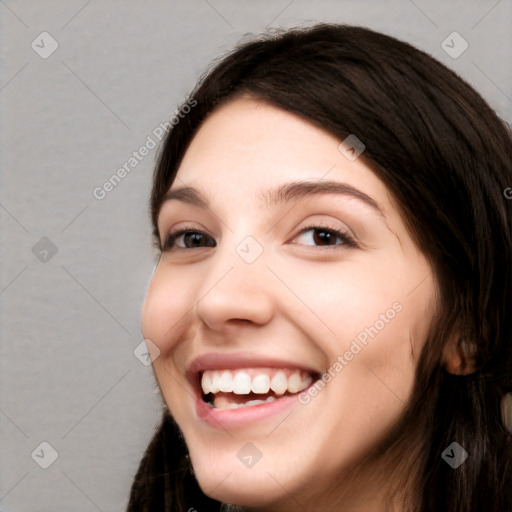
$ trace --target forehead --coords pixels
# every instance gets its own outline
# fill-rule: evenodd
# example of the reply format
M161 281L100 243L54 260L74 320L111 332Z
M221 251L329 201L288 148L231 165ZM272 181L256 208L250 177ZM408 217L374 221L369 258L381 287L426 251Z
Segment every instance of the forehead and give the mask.
M361 158L351 161L339 150L340 139L291 113L260 100L244 97L233 99L219 107L209 115L193 139L185 154L171 189L187 186L193 186L213 198L219 194L224 198L232 192L251 200L262 199L261 192L275 186L300 180L321 181L326 180L346 183L380 200L384 210L392 209L387 188Z

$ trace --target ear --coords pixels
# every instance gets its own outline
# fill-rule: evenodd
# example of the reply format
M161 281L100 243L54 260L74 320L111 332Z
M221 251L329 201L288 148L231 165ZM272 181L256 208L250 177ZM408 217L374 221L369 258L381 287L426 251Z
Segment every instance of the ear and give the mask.
M477 350L475 344L467 340L461 338L458 333L448 340L443 350L443 365L448 372L455 375L468 375L475 372L477 370L475 358Z

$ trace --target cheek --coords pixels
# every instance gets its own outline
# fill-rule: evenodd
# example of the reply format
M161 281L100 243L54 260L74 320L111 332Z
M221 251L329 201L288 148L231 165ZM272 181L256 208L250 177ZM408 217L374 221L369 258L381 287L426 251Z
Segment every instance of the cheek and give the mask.
M401 259L395 258L393 264L382 263L374 267L367 265L349 265L312 272L301 272L288 268L288 275L282 278L294 283L293 290L303 303L296 301L294 317L300 320L304 331L322 347L331 365L343 358L335 373L346 373L345 366L350 366L353 377L367 379L361 383L361 389L368 387L370 381L376 381L377 387L383 384L378 382L379 376L394 389L401 390L400 397L405 399L414 377L416 362L427 335L429 325L434 312L434 287L432 278L427 279L416 288L419 277L423 278L428 270L409 272L406 264L397 264Z
M328 339L349 340L358 336L364 341L364 331L376 323L379 331L399 316L398 310L405 299L401 284L397 279L390 279L391 273L386 273L361 263L355 264L347 261L321 267L317 265L304 269L290 265L280 268L280 277L295 294L295 298L289 297L287 301L295 309L294 317L302 322L308 331L313 334L307 325L313 326L317 332L315 338L328 335ZM290 295L287 291L283 290L283 296Z
M149 339L159 347L162 355L166 355L174 347L175 341L183 332L188 314L193 311L195 297L192 283L182 273L163 268L159 265L148 288L143 307L141 320L142 330L144 338Z
M153 362L153 370L164 400L176 420L181 427L183 423L183 413L186 409L186 399L188 395L177 393L176 382L180 377L176 371L176 366L172 362L176 355L179 340L191 334L186 331L190 328L189 315L193 312L195 296L192 291L193 285L182 273L159 264L147 291L142 311L141 325L144 338L152 341L158 348L160 352L158 357Z
M365 258L352 262L348 260L343 264L309 272L291 271L290 276L302 276L297 282L298 297L304 297L304 301L335 333L343 338L354 337L372 327L371 332L388 330L391 325L398 329L398 337L406 327L420 335L425 332L433 313L434 284L427 265L412 265L397 253L386 259Z

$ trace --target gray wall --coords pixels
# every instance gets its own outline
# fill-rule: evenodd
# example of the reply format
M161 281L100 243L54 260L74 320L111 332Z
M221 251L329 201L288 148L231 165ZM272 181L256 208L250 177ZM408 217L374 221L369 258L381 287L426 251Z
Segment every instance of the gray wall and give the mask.
M8 512L63 511L121 511L126 506L130 485L144 448L160 416L160 402L150 366L144 366L132 353L142 341L139 320L145 290L154 262L146 204L156 149L152 149L103 200L92 194L137 151L172 114L210 60L228 49L247 32L259 33L267 28L324 20L366 25L406 40L422 48L458 72L478 89L503 118L512 123L512 3L508 1L433 1L421 0L369 1L300 0L258 1L199 0L159 1L48 1L6 0L0 2L0 167L0 302L1 306L0 391L0 509ZM469 43L466 51L454 59L440 45L455 30ZM448 41L454 53L463 49L461 40Z

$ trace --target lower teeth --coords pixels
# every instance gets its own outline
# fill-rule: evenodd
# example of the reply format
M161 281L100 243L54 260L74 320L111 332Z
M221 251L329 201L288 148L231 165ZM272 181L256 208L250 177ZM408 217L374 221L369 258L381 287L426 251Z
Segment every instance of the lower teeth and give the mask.
M229 405L226 407L222 407L222 409L234 409L246 407L255 405L262 404L276 400L277 399L273 396L269 396L266 400L251 400L244 403L238 404L234 403ZM216 406L212 404L214 408Z

